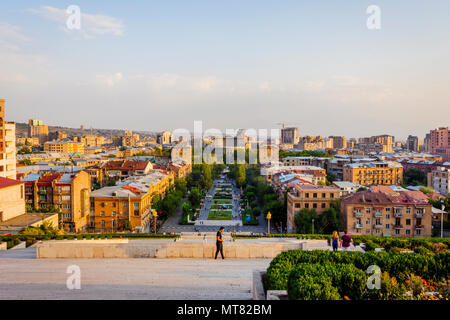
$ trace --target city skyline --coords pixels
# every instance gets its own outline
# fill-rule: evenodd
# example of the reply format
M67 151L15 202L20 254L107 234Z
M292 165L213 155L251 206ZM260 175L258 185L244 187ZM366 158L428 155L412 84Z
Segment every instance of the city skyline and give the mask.
M7 117L10 121L25 122L31 118L38 118L50 125L58 126L153 131L172 130L178 128L192 129L194 120L203 120L205 128L279 128L278 122L295 122L302 135L361 137L388 133L403 141L410 133L422 139L430 129L449 125L441 119L450 119L450 98L447 91L450 81L449 44L442 40L450 37L449 22L444 13L450 10L449 2L435 1L432 10L419 1L376 1L381 10L381 30L369 30L366 26L368 1L352 2L344 6L332 1L318 3L291 1L281 4L271 2L221 3L134 2L133 6L116 3L100 4L77 0L82 13L81 30L68 30L65 25L67 4L50 4L44 1L1 4L0 21L0 87L9 107Z

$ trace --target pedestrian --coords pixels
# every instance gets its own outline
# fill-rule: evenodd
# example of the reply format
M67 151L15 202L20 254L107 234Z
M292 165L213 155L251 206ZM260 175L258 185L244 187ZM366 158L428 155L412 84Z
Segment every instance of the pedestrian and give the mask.
M352 237L346 233L348 232L346 231L344 231L344 235L341 240L341 247L345 250L347 251L350 247L350 246L353 241Z
M219 231L217 232L216 243L216 249L215 258L216 260L219 252L220 252L222 257L222 259L224 259L223 248L223 238L222 234L224 230L224 227L220 227Z
M331 238L332 246L333 251L337 251L338 249L339 240L339 236L337 231L334 231Z

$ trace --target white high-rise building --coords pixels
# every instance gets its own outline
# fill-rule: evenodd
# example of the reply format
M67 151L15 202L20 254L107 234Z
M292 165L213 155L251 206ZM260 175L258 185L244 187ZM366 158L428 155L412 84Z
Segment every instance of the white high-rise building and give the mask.
M0 177L12 179L16 179L16 151L15 128L15 123L10 123L6 122L5 115L5 100L0 98Z

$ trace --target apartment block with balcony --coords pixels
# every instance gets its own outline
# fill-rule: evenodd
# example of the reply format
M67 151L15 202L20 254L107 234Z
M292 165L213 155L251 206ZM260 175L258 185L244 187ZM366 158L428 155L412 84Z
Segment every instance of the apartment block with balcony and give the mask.
M374 162L370 163L352 163L343 166L343 180L366 186L371 185L387 185L400 184L403 179L403 168L401 164L394 162Z
M437 154L442 156L444 161L450 161L450 131L448 127L441 127L430 131L428 144L429 143L428 150L433 154Z
M12 179L16 179L16 146L15 127L15 123L6 122L5 115L5 100L0 99L0 177Z
M435 170L431 171L428 175L428 186L433 187L436 191L437 192L444 196L446 196L450 194L450 168L448 167L437 167Z
M75 173L60 173L30 174L22 180L25 184L25 197L27 206L32 210L51 209L49 208L59 209L61 213L60 224L67 232L83 232L87 230L89 215L90 201L91 179L89 174L83 171Z
M340 189L330 186L324 186L309 184L297 184L287 195L287 229L288 233L295 233L296 228L294 220L297 213L303 209L314 209L318 215L329 209L332 202L338 200L340 196Z
M80 142L76 142L69 140L63 140L59 141L53 140L55 141L49 141L44 143L44 151L50 152L65 153L77 153L84 154L84 144Z
M359 235L392 236L415 237L430 237L432 233L431 229L432 221L432 206L427 202L410 196L404 192L399 192L391 194L387 194L380 192L364 191L351 194L341 198L341 205L342 221L345 229L351 234Z
M28 137L31 138L38 138L41 145L42 144L48 140L49 133L48 126L43 124L43 121L38 119L31 119L29 120L28 129Z

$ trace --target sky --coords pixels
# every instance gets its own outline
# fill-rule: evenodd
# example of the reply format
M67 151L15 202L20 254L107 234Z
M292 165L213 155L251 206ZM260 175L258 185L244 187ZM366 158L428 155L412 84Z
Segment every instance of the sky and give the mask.
M417 0L285 0L281 1L251 0L179 0L141 1L85 0L59 1L20 0L0 2L0 98L6 99L6 117L8 121L25 122L32 118L42 119L48 125L155 131L183 128L193 130L193 121L203 121L203 128L246 128L265 129L278 128L280 123L299 128L301 135L342 135L354 138L388 133L404 140L409 134L422 137L431 129L450 124L450 0L421 1ZM81 11L81 28L72 30L67 28L67 7L77 5ZM380 9L380 29L372 30L367 27L369 5L377 5Z

